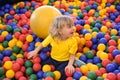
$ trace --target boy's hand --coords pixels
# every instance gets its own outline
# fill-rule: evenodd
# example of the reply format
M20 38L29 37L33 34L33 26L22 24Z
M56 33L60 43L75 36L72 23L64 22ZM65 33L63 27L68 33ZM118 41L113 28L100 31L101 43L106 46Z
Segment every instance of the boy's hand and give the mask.
M75 72L75 68L71 65L68 65L65 67L65 71L66 73L67 69L69 74L73 74Z
M29 59L33 57L36 57L37 56L37 52L36 51L32 51L30 52L29 52L27 56L28 56L28 60Z

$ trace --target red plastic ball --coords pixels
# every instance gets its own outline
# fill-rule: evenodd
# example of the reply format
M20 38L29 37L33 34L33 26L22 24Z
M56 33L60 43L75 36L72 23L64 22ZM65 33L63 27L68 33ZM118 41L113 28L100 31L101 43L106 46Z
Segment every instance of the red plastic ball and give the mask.
M54 80L51 76L48 76L44 79L47 80Z
M79 31L84 27L79 24L77 24L76 27L76 31Z
M20 70L20 71L24 73L26 69L25 66L22 66Z
M111 40L108 41L108 45L111 46L116 46L117 45L116 41L111 39Z
M29 80L25 77L23 76L18 79L20 80Z
M102 76L102 74L100 70L96 70L95 72L97 76Z
M112 80L116 80L117 77L116 76L114 73L108 73L107 75L107 79Z
M67 68L65 72L66 76L71 77L73 75L69 73Z
M0 35L0 43L4 41L4 36Z
M25 14L29 19L31 15L31 11L26 11Z
M86 46L86 47L90 48L92 45L93 44L92 41L88 40L88 42L87 40L85 44Z
M102 66L106 67L111 61L109 59L106 59L102 60Z
M15 74L15 78L18 79L23 76L23 72L19 71L18 70Z
M15 20L19 20L20 18L20 16L16 14L14 17Z
M113 53L108 53L108 59L112 61L114 58L112 54Z
M36 73L37 72L41 69L41 67L40 63L37 63L33 64L33 69Z
M116 55L115 57L115 61L119 64L120 64L120 55Z
M109 46L108 48L108 52L113 53L111 52L117 48L114 46Z
M21 67L20 64L15 62L12 66L12 68L15 72L19 71Z
M55 66L54 65L50 65L51 69L51 71L54 71L55 70Z
M7 57L4 57L2 61L3 63L7 61L10 61L11 60L10 57L6 56Z
M27 51L28 47L28 44L24 44L23 43L22 48L23 51Z
M33 63L40 63L41 61L40 57L36 56L38 57L33 58Z
M27 28L23 28L21 31L22 34L28 34L28 29Z
M24 60L22 58L18 58L16 61L16 63L18 63L22 66L24 64Z
M23 34L22 33L19 37L19 40L23 42L27 41L26 40L26 36Z
M110 40L111 36L110 38L110 35L106 34L104 37L107 41Z
M103 68L103 67L99 69L102 74L106 73L107 72L105 68Z
M117 76L117 80L120 80L120 73L118 73Z

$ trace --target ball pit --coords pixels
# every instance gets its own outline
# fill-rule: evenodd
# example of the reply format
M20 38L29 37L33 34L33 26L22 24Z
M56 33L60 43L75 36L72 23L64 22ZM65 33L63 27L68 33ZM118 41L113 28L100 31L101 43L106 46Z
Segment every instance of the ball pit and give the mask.
M48 30L51 22L54 17L57 16L66 15L71 16L75 24L76 29L76 33L75 36L78 42L78 50L76 54L76 58L86 63L86 65L76 66L75 71L72 75L66 72L67 76L66 80L73 80L71 79L83 80L87 79L88 80L119 80L120 78L120 59L119 61L120 55L119 56L120 50L120 15L120 1L118 0L94 0L96 1L90 0L42 0L20 1L13 4L9 4L10 0L9 2L4 4L5 5L0 6L0 61L0 80L14 80L12 79L19 80L39 80L37 79L43 80L41 79L48 80L54 80L54 79L58 80L61 78L62 74L58 71L56 69L53 65L45 65L41 66L41 61L43 61L47 59L50 55L50 47L47 47L41 51L40 55L30 60L27 59L27 53L35 49L48 34ZM45 11L42 10L45 9Z

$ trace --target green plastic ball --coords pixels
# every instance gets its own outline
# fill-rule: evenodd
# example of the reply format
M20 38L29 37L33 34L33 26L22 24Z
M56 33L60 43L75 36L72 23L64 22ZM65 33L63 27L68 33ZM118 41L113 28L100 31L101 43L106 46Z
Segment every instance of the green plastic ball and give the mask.
M96 80L97 76L95 72L94 71L90 71L89 73L88 71L87 77L91 79L92 80Z

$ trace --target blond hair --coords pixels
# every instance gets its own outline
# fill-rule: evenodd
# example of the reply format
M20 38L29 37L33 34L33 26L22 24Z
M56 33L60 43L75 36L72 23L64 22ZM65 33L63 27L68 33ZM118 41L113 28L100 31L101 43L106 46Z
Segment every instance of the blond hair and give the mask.
M60 35L59 30L66 26L72 27L73 25L74 27L74 22L70 16L64 16L66 15L62 16L57 16L53 21L52 25L49 30L49 34L54 38L55 37L60 37Z

